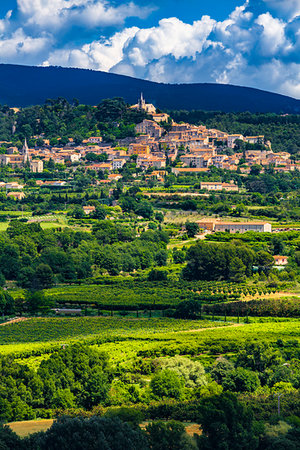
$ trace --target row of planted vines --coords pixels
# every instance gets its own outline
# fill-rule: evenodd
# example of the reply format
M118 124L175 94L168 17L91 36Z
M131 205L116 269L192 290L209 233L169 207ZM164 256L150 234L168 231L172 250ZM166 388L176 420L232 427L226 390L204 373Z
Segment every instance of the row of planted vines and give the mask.
M267 289L251 288L246 285L241 285L232 283L218 282L206 282L202 281L190 282L180 280L176 281L148 282L150 281L134 281L130 280L112 284L108 284L77 286L64 286L45 291L46 295L59 305L94 305L99 308L108 309L123 309L132 310L138 308L164 309L173 307L177 305L182 301L193 300L204 302L222 302L235 301L249 295L268 295L277 290L273 289Z
M225 315L223 314L238 316L244 316L248 315L262 317L270 316L273 317L300 317L300 298L296 297L291 298L271 299L266 299L244 302L239 301L220 304L206 305L203 306L203 313L218 315Z

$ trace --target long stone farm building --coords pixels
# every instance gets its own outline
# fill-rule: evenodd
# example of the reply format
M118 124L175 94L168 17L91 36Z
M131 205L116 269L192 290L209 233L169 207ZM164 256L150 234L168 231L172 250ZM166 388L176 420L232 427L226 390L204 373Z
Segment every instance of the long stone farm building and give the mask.
M206 220L201 221L197 222L200 228L211 231L218 232L243 233L248 231L263 232L271 232L272 228L271 224L266 222L230 222Z

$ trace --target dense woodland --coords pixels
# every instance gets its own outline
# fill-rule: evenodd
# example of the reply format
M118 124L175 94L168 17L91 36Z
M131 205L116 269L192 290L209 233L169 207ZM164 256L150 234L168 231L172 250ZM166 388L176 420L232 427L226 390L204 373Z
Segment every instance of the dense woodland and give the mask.
M59 98L56 100L47 100L44 105L40 105L23 108L16 114L6 106L1 106L0 117L0 140L12 141L19 145L26 137L29 141L29 145L42 144L40 140L32 140L32 136L44 134L45 138L49 138L51 145L57 145L59 140L60 144L67 144L70 137L74 139L75 143L81 143L83 139L92 136L97 136L101 133L104 139L110 142L135 135L134 126L145 118L146 114L140 111L130 110L123 99L108 99L99 104L97 108L87 105L79 105L76 98L72 104L63 98Z

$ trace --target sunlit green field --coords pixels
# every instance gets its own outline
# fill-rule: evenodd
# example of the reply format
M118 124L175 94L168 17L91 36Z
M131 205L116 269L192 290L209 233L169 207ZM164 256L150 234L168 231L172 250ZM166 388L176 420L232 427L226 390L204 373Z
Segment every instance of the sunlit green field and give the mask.
M60 227L62 228L67 226L68 225L64 223L54 222L41 222L40 224L43 230L44 229L51 229ZM9 222L0 222L0 232L6 231L8 227Z
M78 318L34 318L0 327L0 353L3 348L4 344L11 344L46 342L63 342L70 339L82 339L86 337L97 336L105 338L117 337L140 336L146 335L151 336L156 333L160 333L186 331L193 329L203 329L213 327L224 326L224 322L200 321L194 321L174 319L123 319L112 317L103 318L95 317L80 317Z
M150 356L199 355L204 359L212 355L236 352L248 342L269 342L275 345L277 341L290 342L293 347L300 345L300 320L273 322L255 323L247 324L239 324L231 322L193 321L173 319L147 319L91 318L39 318L0 327L0 354L12 354L17 357L20 362L28 364L32 367L38 367L41 361L51 353L65 345L80 343L97 346L100 350L108 353L113 364L126 363L140 355L145 357Z

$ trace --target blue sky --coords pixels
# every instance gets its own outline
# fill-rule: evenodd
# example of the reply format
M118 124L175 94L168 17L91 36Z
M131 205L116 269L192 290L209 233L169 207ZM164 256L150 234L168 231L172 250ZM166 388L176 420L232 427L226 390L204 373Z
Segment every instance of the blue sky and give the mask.
M84 0L0 0L0 62L35 65L58 65L68 67L79 67L113 72L161 82L176 83L214 82L250 86L277 92L300 98L300 0Z

